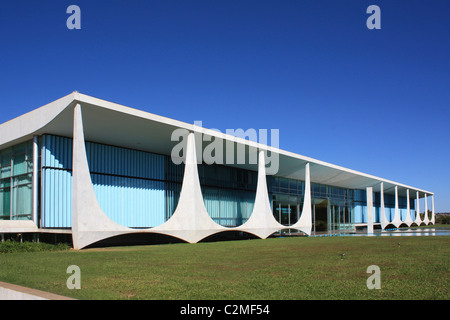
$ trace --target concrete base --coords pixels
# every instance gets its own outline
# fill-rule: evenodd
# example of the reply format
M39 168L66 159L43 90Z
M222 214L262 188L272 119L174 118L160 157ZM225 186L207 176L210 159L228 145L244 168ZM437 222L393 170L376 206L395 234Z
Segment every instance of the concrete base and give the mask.
M38 230L37 226L36 225L33 221L29 220L4 220L0 221L0 233L24 233L37 232Z

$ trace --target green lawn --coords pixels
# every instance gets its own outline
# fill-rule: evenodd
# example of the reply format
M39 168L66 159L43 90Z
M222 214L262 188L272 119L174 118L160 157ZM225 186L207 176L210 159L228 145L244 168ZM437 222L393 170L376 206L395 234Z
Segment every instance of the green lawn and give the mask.
M450 252L449 247L450 237L412 237L309 237L232 241L225 242L124 247L97 249L0 254L0 281L8 282L81 299L265 299L450 299ZM69 290L66 286L67 275L66 270L69 265L78 265L81 270L81 290ZM370 274L365 271L369 265L378 265L381 270L381 290L369 290L365 283ZM341 252L346 255L341 259Z

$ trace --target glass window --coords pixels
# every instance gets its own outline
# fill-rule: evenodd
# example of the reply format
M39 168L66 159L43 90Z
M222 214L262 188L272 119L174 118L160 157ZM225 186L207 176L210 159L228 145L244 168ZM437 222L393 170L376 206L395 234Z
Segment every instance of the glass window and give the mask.
M304 194L305 184L303 181L299 181L298 188L299 194L303 194L302 195Z
M32 211L32 172L33 168L32 145L32 140L1 151L0 152L0 219L4 220L15 219L31 219Z
M19 155L14 155L13 162L13 175L19 175L23 174L27 172L27 168L25 158L25 154L17 154Z
M11 173L11 169L9 165L8 167L1 167L0 170L0 178L5 178L10 177Z
M325 185L320 185L321 195L321 196L325 197L327 196L326 187Z
M13 213L12 215L13 219L22 219L29 217L27 218L31 218L32 210L32 175L22 176L13 178L12 203Z
M353 190L349 189L348 190L348 199L351 200L353 199Z
M0 181L0 189L7 188L11 187L10 186L10 179L3 179L1 180Z
M284 178L280 178L280 192L289 192L289 183L288 179Z
M311 184L313 185L313 192L314 196L320 197L320 185L315 183Z
M10 179L3 179L1 180L0 181L0 220L10 219Z
M0 152L0 179L3 178L10 177L11 173L11 149L7 149Z
M334 198L338 198L338 189L337 187L333 187L332 190L332 194Z
M13 153L15 154L26 153L27 148L27 144L26 143L22 143L22 144L17 145L13 147Z
M354 190L354 200L358 202L366 202L366 195L364 190Z
M293 179L289 179L289 185L290 193L296 194L297 192L297 181Z
M271 180L272 192L279 192L279 178L277 177L272 177ZM270 177L269 175L268 177Z

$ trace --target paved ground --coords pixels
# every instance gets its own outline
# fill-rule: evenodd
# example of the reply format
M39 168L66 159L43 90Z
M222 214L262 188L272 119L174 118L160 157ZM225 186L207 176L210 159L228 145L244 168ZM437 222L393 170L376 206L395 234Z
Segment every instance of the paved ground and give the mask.
M75 300L75 299L46 292L34 289L24 287L16 285L3 282L0 282L0 300Z

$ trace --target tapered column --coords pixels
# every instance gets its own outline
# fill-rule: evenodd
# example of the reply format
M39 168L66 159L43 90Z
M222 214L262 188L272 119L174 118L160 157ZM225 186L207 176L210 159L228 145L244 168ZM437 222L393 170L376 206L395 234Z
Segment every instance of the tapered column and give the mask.
M382 181L380 184L380 218L381 228L384 230L389 223L389 222L386 217L385 207L384 198L384 184Z
M367 187L366 189L367 209L367 233L371 234L372 232L373 234L373 188L371 187Z
M399 227L400 226L402 222L400 216L399 206L398 191L398 186L395 186L395 205L394 218L392 222L393 225L397 227Z
M410 204L410 192L408 188L406 191L407 209L407 213L406 218L404 222L410 227L413 222L411 215Z
M421 222L422 222L420 216L420 202L419 193L420 192L416 191L416 216L414 222L415 224L416 222L417 226L420 226Z
M249 219L242 225L232 229L235 230L239 230L251 233L263 239L268 237L273 233L286 227L276 221L276 220L272 213L270 201L268 193L265 164L265 151L261 150L260 149L258 157L258 177L255 201L252 213Z
M310 164L306 163L305 168L305 188L303 206L302 213L300 218L298 222L292 226L292 228L300 230L304 232L309 235L311 234L312 224L312 211L311 188L310 168Z
M194 133L190 133L186 132L186 146L185 167L181 191L177 207L170 219L163 224L152 229L152 231L177 237L191 243L197 242L208 236L221 231L227 230L226 228L214 222L208 213L204 204L198 172L197 165L197 152Z
M81 104L77 104L74 109L73 138L72 183L72 236L74 249L80 249L99 240L130 231L130 229L122 226L111 220L102 210L97 200L90 175L86 152L83 125Z
M431 222L430 221L428 217L428 209L427 198L427 194L425 194L424 197L425 207L425 211L424 218L423 222L427 225Z
M435 212L434 199L434 195L431 196L432 206L432 215L430 223L431 222L434 226L435 222Z

